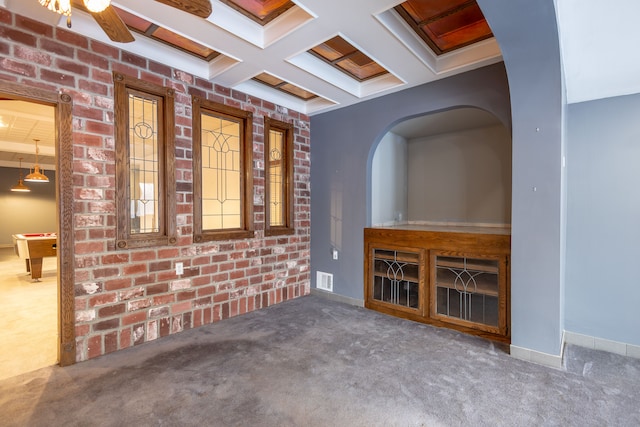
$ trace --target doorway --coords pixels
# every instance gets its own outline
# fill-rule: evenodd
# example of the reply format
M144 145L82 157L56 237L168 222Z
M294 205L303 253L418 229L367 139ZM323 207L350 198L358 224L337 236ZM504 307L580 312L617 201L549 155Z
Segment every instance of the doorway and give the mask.
M5 378L58 363L63 366L75 363L74 307L73 286L72 185L71 178L72 154L71 99L69 95L31 88L16 83L0 82L0 101L3 113L8 119L3 123L5 132L0 143L0 157L24 157L24 164L14 167L2 167L4 173L11 173L11 179L5 179L8 195L1 208L4 212L0 239L0 298L4 333L0 358L0 378ZM35 274L37 261L28 262L15 253L13 235L26 233L56 233L49 246L55 245L54 253L49 252L42 257L41 274ZM22 177L39 169L50 182L23 182ZM21 199L8 189L20 183L33 189ZM14 124L13 134L9 136L8 121ZM47 130L41 129L35 122L43 123ZM17 134L23 134L23 141L17 141ZM31 146L31 151L26 149L27 139Z

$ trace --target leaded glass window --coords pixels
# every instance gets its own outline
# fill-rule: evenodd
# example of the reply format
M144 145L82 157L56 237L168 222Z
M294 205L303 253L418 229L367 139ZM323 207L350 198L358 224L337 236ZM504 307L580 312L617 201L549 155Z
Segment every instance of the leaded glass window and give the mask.
M117 236L116 247L120 249L168 244L173 244L177 242L175 227L175 180L174 109L173 90L145 81L114 73L114 91L116 167L116 232Z
M130 173L129 192L131 200L130 224L131 234L148 233L156 233L160 231L159 217L158 213L159 201L158 181L159 175L159 140L158 127L159 123L158 112L162 107L162 99L157 97L143 96L130 91L129 96L129 155Z
M201 173L202 179L202 230L237 229L241 226L243 213L241 207L242 196L240 126L240 121L213 116L208 113L202 113L201 143L202 155Z
M266 223L265 234L289 234L294 232L293 221L293 190L292 186L293 178L293 140L293 125L265 117L265 175L266 179L265 198Z
M253 193L252 164L252 117L251 113L233 107L193 97L193 131L194 139L193 152L194 196L194 242L249 237L253 236L253 220L252 197Z

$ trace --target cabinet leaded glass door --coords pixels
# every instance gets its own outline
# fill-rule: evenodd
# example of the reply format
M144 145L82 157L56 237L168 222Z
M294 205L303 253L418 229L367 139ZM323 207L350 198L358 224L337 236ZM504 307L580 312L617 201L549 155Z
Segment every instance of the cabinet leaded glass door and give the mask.
M423 261L420 251L397 250L388 248L382 249L374 248L373 252L371 294L372 301L387 304L399 309L422 312L423 290L421 283Z
M431 269L431 316L443 321L472 327L490 332L506 334L506 261L505 257L485 258L433 251Z

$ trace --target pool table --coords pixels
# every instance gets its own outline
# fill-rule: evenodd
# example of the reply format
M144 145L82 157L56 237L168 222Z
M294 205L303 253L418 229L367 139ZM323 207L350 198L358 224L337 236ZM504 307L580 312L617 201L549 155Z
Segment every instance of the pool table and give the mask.
M57 237L56 233L27 233L23 234L13 234L14 246L16 253L21 259L25 259L27 272L31 274L31 279L38 282L42 276L42 266L44 257L57 256Z

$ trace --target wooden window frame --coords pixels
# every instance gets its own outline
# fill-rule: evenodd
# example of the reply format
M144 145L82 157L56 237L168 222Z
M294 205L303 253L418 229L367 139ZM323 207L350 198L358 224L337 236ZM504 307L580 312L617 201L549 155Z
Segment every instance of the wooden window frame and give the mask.
M176 227L175 147L175 111L174 90L149 82L114 72L114 90L116 173L116 249L125 249L177 244ZM159 159L158 174L158 201L159 231L155 233L131 234L130 171L129 123L129 90L162 99L161 119L159 121L158 155Z
M265 235L269 236L295 234L294 219L294 170L293 166L294 160L293 125L285 122L266 117L264 118L265 172ZM283 200L285 201L286 205L283 212L284 218L284 225L280 226L272 226L270 223L270 185L269 162L269 153L271 149L270 133L271 129L280 131L284 133L283 144L283 152L285 156L285 164L283 168L284 192Z
M192 100L193 166L193 239L195 243L211 241L241 239L254 237L253 198L253 116L251 112L194 96ZM236 229L203 230L202 213L202 129L201 115L204 112L223 118L227 117L240 122L241 167L241 226Z

